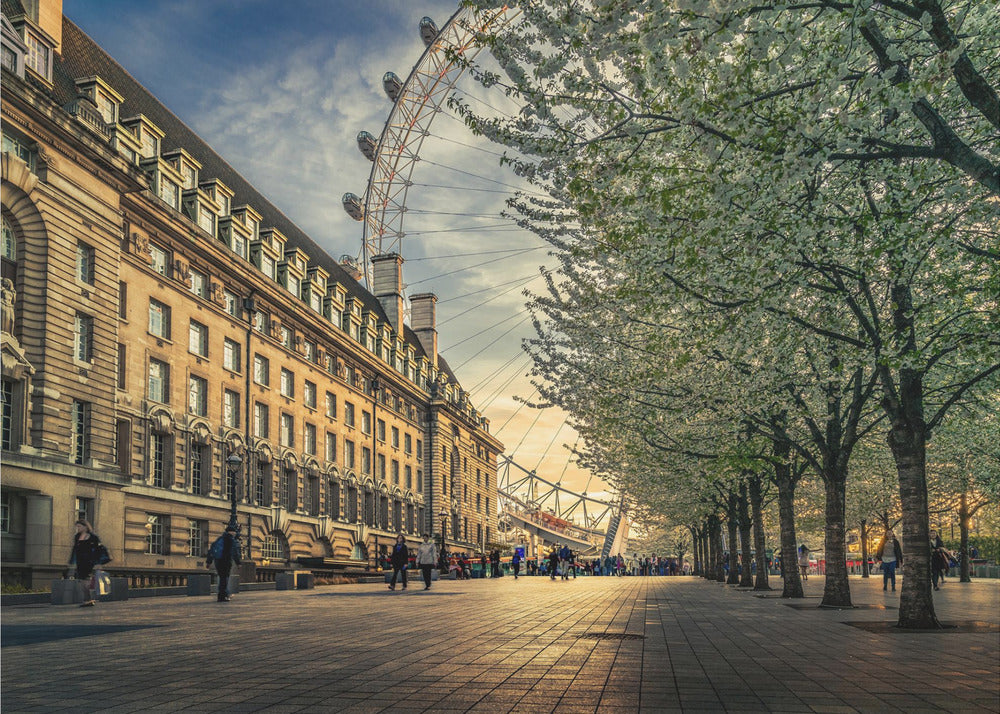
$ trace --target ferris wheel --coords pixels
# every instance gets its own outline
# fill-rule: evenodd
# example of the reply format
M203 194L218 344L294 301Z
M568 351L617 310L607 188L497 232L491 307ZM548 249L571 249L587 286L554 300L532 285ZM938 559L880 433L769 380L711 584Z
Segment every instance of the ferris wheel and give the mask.
M515 19L519 11L504 7L486 11L463 7L454 13L440 31L431 18L425 16L418 25L425 50L404 82L393 72L386 72L382 79L383 89L394 104L378 139L366 130L357 135L358 148L373 164L364 197L348 192L342 198L344 208L350 217L363 223L363 238L358 268L370 286L371 282L371 258L384 253L401 251L408 196L413 171L420 159L421 148L434 120L441 111L466 69L482 48L479 39L483 34L501 29ZM350 261L353 256L344 256L342 260Z

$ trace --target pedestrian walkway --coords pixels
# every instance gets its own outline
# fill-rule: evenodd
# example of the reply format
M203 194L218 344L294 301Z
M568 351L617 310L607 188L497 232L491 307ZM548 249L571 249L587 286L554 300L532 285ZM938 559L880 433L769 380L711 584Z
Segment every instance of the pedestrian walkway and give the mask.
M895 622L898 596L882 594L880 579L851 578L856 610L819 610L822 577L809 577L806 599L792 602L690 577L582 577L567 581L536 577L496 580L441 581L428 590L388 591L384 585L343 585L311 590L243 593L225 604L208 597L142 598L85 608L43 605L5 607L2 614L2 708L4 712L383 712L820 712L1000 712L1000 583L994 580L962 584L952 579L934 596L941 620L984 623L940 632L897 632L877 624ZM845 623L870 623L875 632Z

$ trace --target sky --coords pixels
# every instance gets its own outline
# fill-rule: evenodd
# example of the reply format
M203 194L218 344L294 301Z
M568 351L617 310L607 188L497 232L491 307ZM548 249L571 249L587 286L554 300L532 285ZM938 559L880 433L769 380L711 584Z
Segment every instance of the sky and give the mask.
M404 81L425 50L418 29L421 18L429 15L441 28L458 8L458 0L201 0L64 0L63 12L329 254L360 256L363 228L342 209L341 196L348 191L363 197L372 165L357 149L356 134L363 129L378 137L393 106L382 88L382 75L390 69ZM540 267L555 264L542 240L499 215L519 181L498 163L503 149L475 137L446 108L436 116L412 174L400 251L407 294L434 292L438 297L439 349L476 405L491 421L491 433L506 444L506 455L548 480L600 497L606 487L568 457L577 436L558 409L532 410L518 401L536 398L522 341L534 335L522 290L541 288ZM499 92L483 90L467 75L456 88L476 109L488 114L516 109Z

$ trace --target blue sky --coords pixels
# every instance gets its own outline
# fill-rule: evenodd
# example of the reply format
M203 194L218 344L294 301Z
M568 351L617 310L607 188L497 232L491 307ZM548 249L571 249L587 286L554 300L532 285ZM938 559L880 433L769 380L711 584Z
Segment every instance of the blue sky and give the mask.
M404 80L425 49L417 29L422 16L431 16L441 27L458 8L458 0L155 0L64 0L64 13L333 256L360 253L362 228L342 211L341 195L349 191L363 196L371 165L356 148L355 137L362 128L378 137L392 106L382 88L382 74L391 69ZM596 494L604 487L569 463L565 447L576 439L561 413L520 408L515 397L532 398L526 355L519 356L521 340L532 335L521 290L542 285L536 276L548 257L542 241L498 218L514 178L497 164L501 149L476 139L455 119L441 113L423 145L407 203L403 270L409 293L433 292L438 295L439 348L477 405L491 419L491 429L520 464L552 480ZM466 77L458 87L472 96L481 91ZM492 96L488 101L500 107L505 98Z

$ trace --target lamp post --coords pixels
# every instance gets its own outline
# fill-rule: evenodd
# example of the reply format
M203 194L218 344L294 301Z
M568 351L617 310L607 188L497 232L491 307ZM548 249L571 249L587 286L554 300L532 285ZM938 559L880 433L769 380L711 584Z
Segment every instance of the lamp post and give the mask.
M440 516L442 524L442 540L440 556L439 560L440 560L443 567L442 569L446 568L445 554L446 552L446 530L448 511L442 507L438 515Z
M229 523L227 527L232 529L236 532L238 537L240 527L237 518L237 487L238 479L243 462L241 457L237 452L233 452L226 458L226 464L228 475L228 487L230 491L231 510Z

